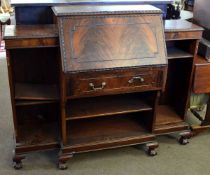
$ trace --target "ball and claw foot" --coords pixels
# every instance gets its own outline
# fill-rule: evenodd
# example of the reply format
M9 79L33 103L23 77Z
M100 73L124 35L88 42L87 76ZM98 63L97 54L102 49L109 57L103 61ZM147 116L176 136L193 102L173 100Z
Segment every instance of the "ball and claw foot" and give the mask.
M66 163L64 162L59 162L58 167L60 170L66 170L68 167Z
M23 168L22 163L23 162L13 162L13 165L14 169L18 170Z

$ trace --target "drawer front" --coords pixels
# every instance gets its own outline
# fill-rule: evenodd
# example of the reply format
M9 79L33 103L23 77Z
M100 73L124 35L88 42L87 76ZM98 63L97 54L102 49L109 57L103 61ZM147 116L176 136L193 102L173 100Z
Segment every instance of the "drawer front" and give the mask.
M202 31L193 31L191 32L165 32L165 39L168 40L178 40L193 39L201 39L202 35Z
M194 76L193 91L195 93L209 93L210 91L210 64L205 64L207 65L196 65L195 68Z
M162 69L156 68L142 68L140 69L122 70L114 71L110 71L86 73L72 74L68 76L67 81L67 96L73 97L80 96L98 95L111 94L127 92L143 91L160 89L162 88L163 76L164 71Z

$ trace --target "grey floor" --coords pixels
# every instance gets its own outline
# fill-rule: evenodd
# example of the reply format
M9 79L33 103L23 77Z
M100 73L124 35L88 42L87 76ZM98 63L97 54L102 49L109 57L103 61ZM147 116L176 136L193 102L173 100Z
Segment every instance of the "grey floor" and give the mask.
M160 146L158 150L158 155L155 157L150 157L146 155L142 149L137 149L133 147L130 147L83 154L75 156L69 163L69 169L65 171L57 170L56 165L57 152L55 151L40 153L35 153L28 155L26 160L23 161L24 169L17 171L12 168L12 151L14 143L13 142L13 131L11 107L9 96L9 91L6 61L0 57L0 175L14 175L18 174L27 175L33 175L57 174L88 175L154 175L210 175L210 133L202 134L190 140L190 144L183 146L179 145L173 137L159 137L158 139Z

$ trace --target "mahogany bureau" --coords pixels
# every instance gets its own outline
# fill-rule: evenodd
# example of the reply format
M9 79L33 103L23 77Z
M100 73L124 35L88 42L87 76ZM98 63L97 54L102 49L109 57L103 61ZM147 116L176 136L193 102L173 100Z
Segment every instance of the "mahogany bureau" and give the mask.
M21 161L26 153L33 151L41 151L49 149L60 149L59 158L59 169L65 169L67 160L77 153L141 144L146 144L149 155L156 155L157 144L154 136L176 132L181 132L180 143L186 143L190 134L188 125L185 121L185 115L188 105L192 79L192 68L195 55L197 51L197 43L202 34L202 28L185 21L165 21L165 37L160 9L150 6L99 6L84 6L54 7L55 19L55 25L28 25L6 26L4 37L6 44L12 107L15 130L15 154L13 159L15 168L22 168Z
M155 114L159 93L163 89L166 72L167 61L166 59L164 33L162 22L161 11L153 6L145 5L117 5L113 6L107 5L102 6L98 5L92 6L73 6L53 7L59 31L62 69L61 70L61 112L62 134L62 141L61 150L59 158L59 166L62 170L66 168L66 161L76 153L92 151L153 142L155 138L152 132L154 128ZM154 155L157 144L147 144L149 154Z
M139 144L147 144L147 151L151 156L156 154L155 149L158 145L153 134L156 111L159 95L165 85L167 63L165 49L164 31L163 29L161 11L153 6L145 5L103 6L81 6L53 7L57 20L57 25L28 25L6 26L4 37L6 44L12 104L16 146L15 145L14 166L17 170L22 167L21 161L28 152L60 148L59 161L59 169L67 168L66 161L76 153L106 149ZM58 40L57 27L59 31L60 47Z

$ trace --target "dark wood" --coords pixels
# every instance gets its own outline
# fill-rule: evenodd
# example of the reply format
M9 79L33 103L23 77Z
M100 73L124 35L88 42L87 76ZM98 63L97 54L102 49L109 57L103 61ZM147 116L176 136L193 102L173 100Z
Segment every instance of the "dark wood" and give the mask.
M71 74L67 75L67 82L66 86L67 92L67 98L71 99L72 98L85 97L89 96L104 95L110 94L136 92L141 91L158 90L162 89L164 82L164 75L167 68L163 66L155 67L149 66L151 67L139 67L127 69L118 69L110 71L109 70L105 71L89 72L75 74ZM105 85L102 89L102 83L105 83ZM91 83L95 87L90 86Z
M15 132L15 146L13 162L14 162L14 168L18 169L22 168L22 164L21 160L24 158L24 154L35 151L40 151L60 148L59 147L59 129L58 125L59 117L59 93L58 75L59 71L58 56L59 52L57 47L58 45L58 35L54 25L41 25L37 26L6 26L4 36L7 52L7 58L11 98L13 113L13 117Z
M165 20L165 37L166 41L171 40L180 40L195 39L199 39L203 36L202 35L203 28L199 26L185 20Z
M90 119L78 121L77 120L69 122L68 145L64 150L64 152L68 150L68 152L80 152L87 151L93 149L101 149L103 144L106 145L104 148L115 147L115 143L117 144L116 147L123 146L123 142L131 144L140 143L144 140L147 141L151 141L154 139L154 135L150 134L140 123L131 117L127 117L123 116L121 117L117 117L113 116L113 117L102 118L96 119ZM122 146L121 143L119 143L122 142Z
M152 106L149 105L145 103L142 99L142 97L137 94L132 95L129 94L125 95L117 95L113 100L112 96L99 97L91 98L79 99L71 100L68 105L67 107L67 111L66 120L72 120L85 118L102 117L113 115L130 113L137 112L145 111L149 111L153 110Z
M45 123L37 125L36 123L36 125L33 123L34 124L19 126L20 134L20 141L21 142L17 143L16 151L17 155L19 153L25 153L37 150L52 149L59 148L59 144L57 139L58 137L58 123L53 123L45 124ZM39 126L39 128L36 127Z
M194 56L188 52L187 52L175 47L170 47L168 48L167 49L168 54L167 58L169 59L173 59L176 58L174 59L181 58L191 58Z
M22 48L49 47L56 47L59 45L58 40L58 34L57 29L55 25L20 25L18 26L12 25L8 26L7 26L5 31L4 33L4 37L6 44L6 49Z
M58 7L52 8L57 15L53 17L56 25L16 26L6 29L5 36L10 82L11 97L15 130L16 145L15 152L17 168L21 162L21 156L28 152L60 148L59 159L59 169L67 169L66 162L76 153L100 150L140 144L147 144L147 152L151 155L156 155L155 150L159 144L154 143L155 135L161 135L176 132L180 133L180 143L185 145L190 137L189 125L185 122L186 112L189 106L189 96L192 89L192 77L194 58L197 53L198 42L201 38L203 29L186 21L165 21L165 43L160 10L150 6L122 6L118 5L114 6L107 5ZM168 54L168 67L166 57L166 47ZM60 129L56 124L60 123Z
M165 56L163 35L160 12L157 8L145 5L127 6L99 6L95 5L87 8L83 6L57 7L53 8L54 12L58 17L58 23L61 43L60 45L62 53L61 55L63 63L62 65L64 72L86 71L96 69L106 69L147 65L166 64ZM154 29L150 26L154 24ZM93 15L87 17L85 15ZM135 32L135 36L131 34ZM84 16L79 18L80 15ZM146 13L148 15L142 15ZM122 14L122 16L116 16ZM135 16L131 15L135 13ZM147 40L149 36L150 40Z
M179 140L180 144L187 144L191 134L189 129L189 125L185 122L186 114L189 107L189 101L190 95L192 88L193 66L195 58L197 54L199 40L201 39L203 28L189 22L182 20L165 20L165 31L166 43L168 55L168 70L165 91L161 95L159 105L157 108L156 120L154 129L154 133L159 135L172 133L175 132L179 132L180 136Z
M59 166L61 170L66 168L66 161L76 153L100 150L132 145L151 143L155 138L152 132L154 124L158 95L164 87L166 76L166 58L164 38L162 26L162 20L159 9L149 6L104 6L96 5L94 6L82 6L54 7L53 9L57 18L60 39L62 70L61 71L61 112L62 144L61 151L59 155ZM150 145L149 151L152 155L159 144ZM136 33L135 38L131 37Z
M18 83L16 84L15 85L15 99L19 100L23 99L28 100L58 100L59 98L58 89L56 85L52 85L34 84L22 84Z
M210 80L209 76L207 76L210 72L210 63L204 58L200 56L196 56L195 65L193 87L193 92L196 93L209 93L210 91Z

